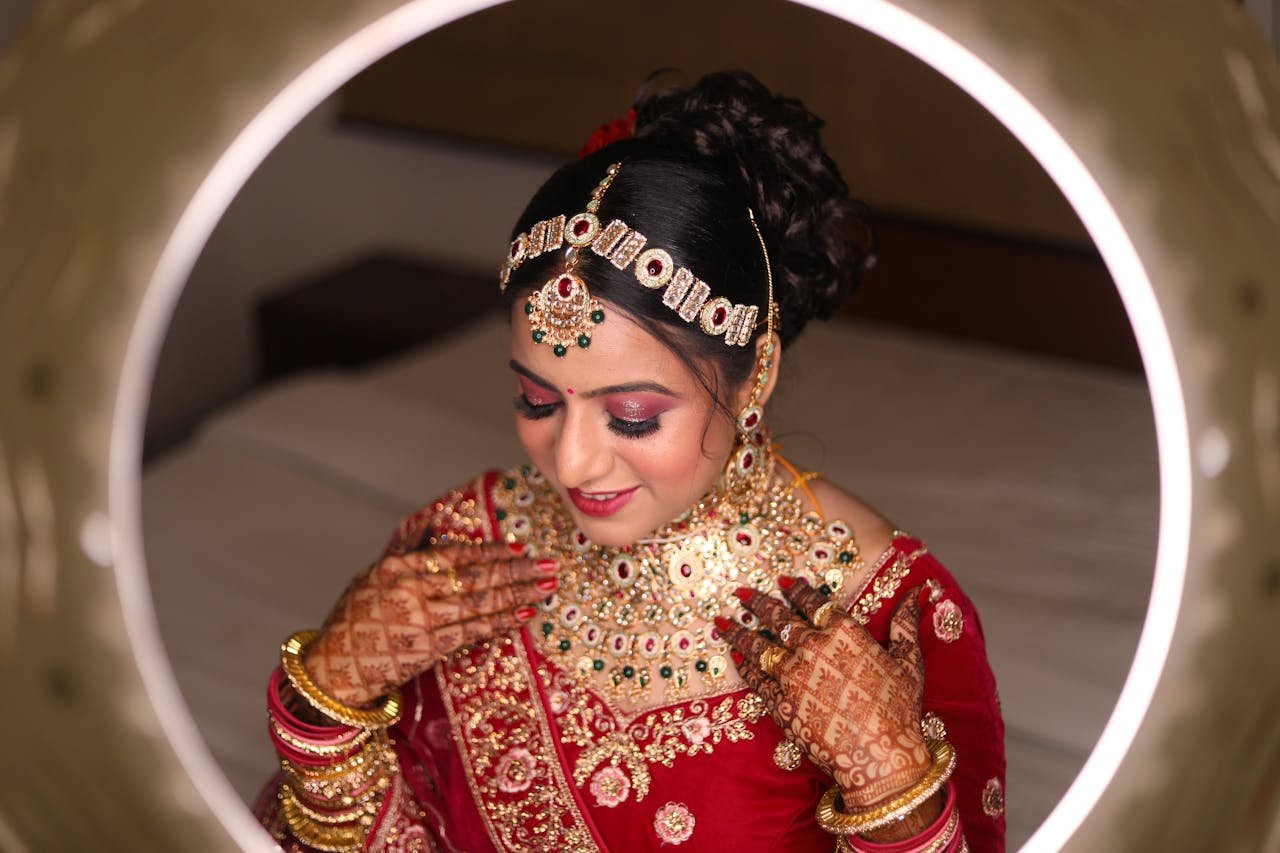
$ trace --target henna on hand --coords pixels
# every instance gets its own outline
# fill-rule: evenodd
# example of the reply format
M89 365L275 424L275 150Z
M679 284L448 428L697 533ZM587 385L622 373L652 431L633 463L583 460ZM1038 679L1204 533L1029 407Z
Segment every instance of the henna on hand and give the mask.
M856 808L868 806L906 789L922 779L931 762L919 724L923 691L923 659L918 642L919 605L916 593L909 593L892 617L889 649L883 647L860 625L844 612L833 613L823 631L810 627L815 611L830 599L801 579L784 591L787 602L757 592L743 591L744 604L760 621L762 627L776 637L788 634L781 646L788 650L770 676L760 668L759 655L771 643L762 635L724 619L716 623L735 652L734 659L743 678L766 701L776 722L807 754L814 763L831 773L842 789L846 805ZM801 613L806 624L799 628L793 625Z
M360 707L427 669L458 649L517 628L537 613L534 604L555 592L557 562L513 557L518 549L499 542L480 545L458 545L385 557L350 583L303 657L304 666L320 688L339 702Z

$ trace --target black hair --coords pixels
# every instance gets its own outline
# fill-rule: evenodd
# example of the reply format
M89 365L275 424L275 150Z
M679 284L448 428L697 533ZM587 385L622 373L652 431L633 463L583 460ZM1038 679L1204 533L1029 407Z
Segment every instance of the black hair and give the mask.
M636 103L635 134L559 169L538 190L517 223L512 236L527 231L537 221L581 211L611 162L623 164L597 211L601 222L621 219L709 285L713 296L761 307L748 346L727 346L723 337L705 334L696 321L688 324L662 302L659 293L640 286L630 268L622 270L590 251L581 253L577 266L593 295L634 318L680 357L723 408L723 392L737 387L753 374L756 338L766 330L767 283L765 261L747 209L754 211L772 265L774 298L781 312L777 331L785 349L813 317L826 319L851 295L874 254L874 233L863 205L851 199L839 169L823 149L819 133L823 123L797 99L775 95L747 72L723 72L706 76L694 85L643 94ZM515 269L504 295L507 309L564 267L564 252L551 252Z

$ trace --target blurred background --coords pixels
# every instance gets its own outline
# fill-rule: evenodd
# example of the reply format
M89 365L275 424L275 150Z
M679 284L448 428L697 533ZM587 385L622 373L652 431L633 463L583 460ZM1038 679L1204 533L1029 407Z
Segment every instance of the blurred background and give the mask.
M797 347L773 422L799 459L870 499L934 548L980 608L1007 720L1010 847L1026 838L1059 798L1092 748L1124 679L1146 609L1158 516L1156 459L1149 401L1132 333L1105 266L1060 192L1018 142L974 101L923 63L868 34L782 0L646 3L643 8L571 0L517 0L435 30L372 66L313 110L271 153L232 203L190 275L158 363L145 437L144 511L148 560L160 626L183 693L214 755L249 802L274 764L263 726L262 692L281 637L318 623L349 576L371 561L400 515L486 466L519 462L504 375L506 326L495 314L497 270L515 219L534 189L601 124L623 114L646 76L662 67L689 81L708 71L743 67L828 120L828 148L880 224L881 259L840 321L815 327ZM38 3L10 0L0 5L0 51L12 41ZM1241 3L1270 45L1280 45L1280 14L1270 0ZM1074 25L1086 34L1090 16L1083 6Z

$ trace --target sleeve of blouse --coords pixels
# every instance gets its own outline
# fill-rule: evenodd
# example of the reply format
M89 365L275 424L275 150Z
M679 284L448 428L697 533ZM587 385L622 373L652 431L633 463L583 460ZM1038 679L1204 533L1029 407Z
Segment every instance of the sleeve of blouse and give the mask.
M881 644L887 643L890 619L903 597L912 590L920 590L921 610L919 637L924 663L923 721L928 737L945 737L956 750L956 767L951 780L963 835L973 853L998 853L1005 849L1004 790L1005 769L1004 730L994 678L987 657L982 626L975 607L943 565L919 541L907 536L895 540L893 558L880 567L851 612Z
M929 555L918 564L925 586L921 611L920 640L925 665L924 726L931 734L944 736L956 749L957 761L952 781L965 838L974 853L1003 850L1005 833L1004 802L1005 757L1004 730L994 676L988 662L982 626L976 609L947 571Z
M267 696L269 732L281 769L260 794L253 813L285 851L368 850L399 849L433 851L437 847L425 824L425 813L415 800L401 772L393 738L394 730L362 728L335 723L319 724L302 719L295 711L304 701L296 695L279 666L270 677ZM494 525L486 501L496 474L491 472L402 518L384 551L384 555L404 553L433 545L465 541L478 542L490 538Z

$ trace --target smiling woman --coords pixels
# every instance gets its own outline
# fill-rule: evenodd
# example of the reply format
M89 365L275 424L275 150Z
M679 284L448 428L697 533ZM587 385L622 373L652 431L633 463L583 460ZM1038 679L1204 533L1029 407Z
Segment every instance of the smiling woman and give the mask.
M148 379L167 317L197 252L229 200L273 144L322 97L369 63L417 35L485 3L313 2L304 12L232 0L198 20L164 3L86 3L46 5L5 63L0 137L6 226L0 233L6 286L0 346L4 366L0 531L4 728L18 733L2 751L0 845L9 848L269 849L196 735L157 640L142 564L138 501L138 450ZM1277 582L1275 383L1280 356L1274 334L1277 82L1275 68L1229 4L1195 4L1144 12L1127 3L1072 4L868 2L829 10L902 46L961 85L1012 130L1062 187L1107 260L1130 314L1148 372L1160 444L1162 513L1155 592L1131 679L1094 755L1063 802L1032 840L1035 849L1054 849L1073 837L1078 850L1276 847L1275 657L1256 654L1270 642ZM698 830L675 800L656 814L672 843ZM606 803L622 796L623 779L607 771L591 793ZM514 753L503 766L506 784L519 786L526 756ZM703 743L715 734L693 724L683 736Z
M298 850L418 842L469 849L653 849L686 842L694 849L879 849L888 842L950 850L1003 850L1004 733L974 605L925 547L843 491L792 469L770 439L764 420L786 349L813 316L829 316L856 283L867 253L855 239L858 208L818 139L819 122L797 101L773 95L748 73L712 74L693 86L645 95L636 105L635 136L608 141L550 177L519 219L500 283L509 306L518 434L533 466L483 475L405 518L385 556L350 585L317 635L296 636L270 689L273 737L284 769L258 810L279 841ZM409 714L369 712L398 705L408 693Z

